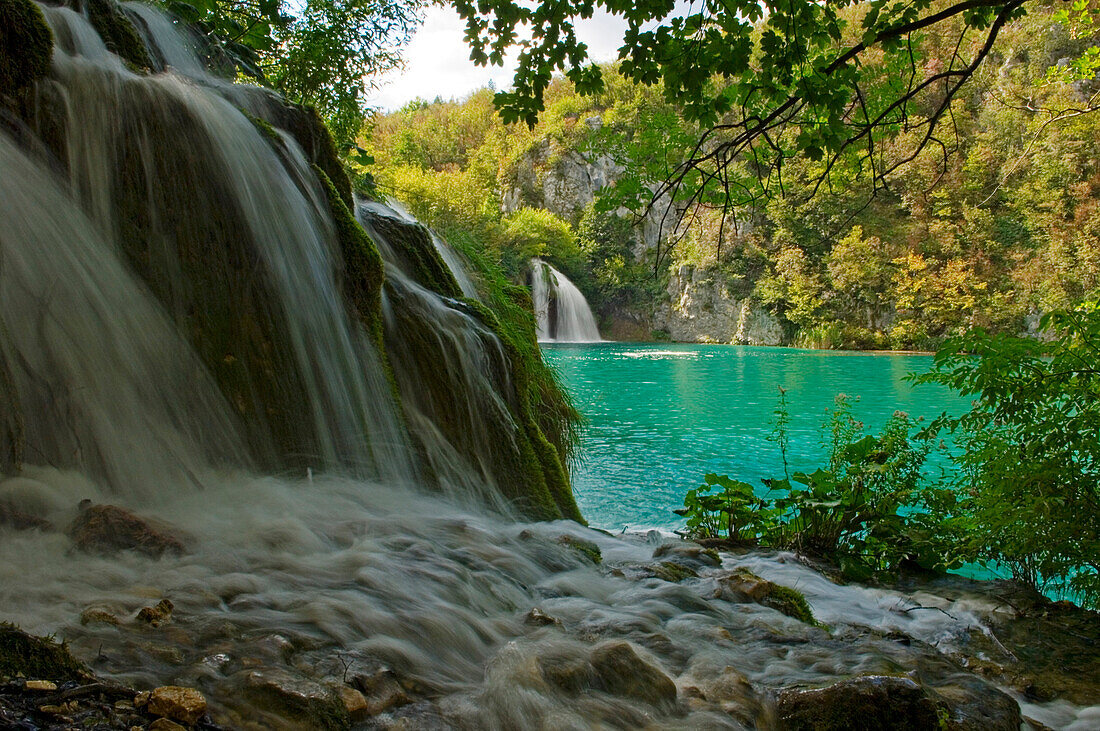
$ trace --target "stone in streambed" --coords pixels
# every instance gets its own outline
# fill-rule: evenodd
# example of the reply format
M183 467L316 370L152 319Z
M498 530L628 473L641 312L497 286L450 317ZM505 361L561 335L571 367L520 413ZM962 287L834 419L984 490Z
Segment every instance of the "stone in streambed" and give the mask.
M772 608L787 616L812 625L817 623L804 596L796 590L765 580L742 566L718 578L723 594L731 595L736 600L748 600Z
M80 616L80 621L81 625L98 624L119 625L120 621L116 615L105 609L98 607L87 607L82 612Z
M205 698L200 692L192 688L176 686L163 686L152 690L145 708L146 712L152 715L167 718L188 725L193 725L205 714L207 706Z
M372 675L362 675L355 678L354 684L366 699L365 715L371 716L386 712L392 709L407 705L412 702L405 688L395 673L389 670L382 670ZM351 720L357 720L354 712Z
M52 524L48 521L12 507L4 503L0 503L0 525L4 525L20 530L29 530L36 529L44 531L52 530Z
M663 543L654 550L653 558L676 563L695 570L710 567L717 567L721 565L721 560L716 550L704 547L698 544L684 541Z
M348 712L339 694L324 685L280 669L266 669L261 671L246 671L240 679L241 691L253 703L297 726L315 729L347 729L350 724Z
M909 678L888 676L863 676L842 681L824 688L810 689L787 689L780 692L776 704L778 728L787 731L847 731L851 729L866 731L938 731L940 727L937 707L921 686Z
M620 640L599 645L592 653L591 662L599 686L610 694L635 699L654 704L675 702L677 693L675 682L659 668L640 657L631 645Z
M153 627L158 627L170 620L174 607L173 603L167 599L162 599L157 605L150 607L144 607L137 614L136 619Z
M86 500L81 502L79 514L66 531L78 549L91 553L111 554L123 550L134 550L152 557L159 557L165 554L181 554L185 552L184 542L174 533L172 528L157 521L140 517L125 509L109 505L95 505Z

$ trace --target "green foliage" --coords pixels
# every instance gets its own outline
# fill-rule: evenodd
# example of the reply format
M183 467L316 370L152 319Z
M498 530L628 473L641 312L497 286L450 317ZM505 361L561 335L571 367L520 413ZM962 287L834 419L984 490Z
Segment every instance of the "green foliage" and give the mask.
M939 424L953 432L961 454L955 459L959 469L951 483L954 499L941 506L941 516L957 536L966 559L1007 567L1015 578L1040 589L1064 592L1094 607L1100 603L1100 432L1100 308L1094 300L1071 310L1051 312L1040 324L1045 340L989 334L979 329L947 342L937 355L933 369L917 381L941 383L975 398L969 411L959 417L942 417Z
M271 86L294 101L319 108L341 150L352 150L369 111L365 96L372 78L401 65L398 49L409 40L417 24L421 0L306 0L303 4L277 0L242 3L225 0L161 0L166 8L184 21L200 28L218 51L211 58L229 66L228 73L244 75Z
M786 462L788 411L785 393L781 390L773 439L779 443L787 476L763 480L768 495L759 497L751 484L721 475L707 474L703 485L687 492L684 509L675 511L687 518L686 532L695 538L722 538L735 543L791 549L836 561L846 574L857 579L878 571L893 571L903 567L944 568L946 552L929 530L925 507L940 494L922 485L922 470L931 446L931 434L915 434L916 422L903 412L896 412L877 435L864 434L864 425L853 418L849 398L840 394L821 434L829 452L828 466L811 472L790 472Z

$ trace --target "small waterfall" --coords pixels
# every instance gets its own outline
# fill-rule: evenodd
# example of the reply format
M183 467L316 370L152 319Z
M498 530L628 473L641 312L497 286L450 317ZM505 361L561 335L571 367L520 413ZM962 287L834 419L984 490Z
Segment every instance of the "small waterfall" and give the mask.
M537 336L540 342L601 342L593 314L583 294L566 276L549 264L538 258L531 261L531 289L537 324Z

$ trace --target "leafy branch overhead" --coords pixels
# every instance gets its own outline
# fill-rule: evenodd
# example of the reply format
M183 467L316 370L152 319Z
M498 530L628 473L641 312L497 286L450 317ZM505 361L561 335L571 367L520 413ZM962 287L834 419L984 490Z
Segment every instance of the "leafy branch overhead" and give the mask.
M350 148L357 138L369 108L365 97L374 77L401 66L400 48L408 41L419 22L420 0L306 0L302 2L275 0L169 0L163 5L182 20L195 25L216 44L214 59L228 70L268 85L295 101L317 107L341 147Z
M868 3L790 0L705 0L684 6L665 0L631 3L614 0L572 0L521 5L510 0L459 1L455 5L467 24L467 37L475 62L500 64L510 46L521 48L513 89L495 95L504 120L534 123L544 106L544 94L555 72L563 72L583 93L601 90L602 72L587 56L588 48L577 38L575 24L600 9L626 21L627 27L619 53L621 74L637 82L662 85L665 98L679 107L685 119L699 125L698 139L681 163L647 192L646 204L714 207L727 211L785 190L784 164L796 155L808 160L815 194L837 168L868 181L872 193L886 187L891 174L926 150L933 150L945 160L957 145L955 102L1008 22L1023 15L1028 0L968 0L934 3L929 0L874 0ZM922 57L918 49L925 31L946 39L936 57Z

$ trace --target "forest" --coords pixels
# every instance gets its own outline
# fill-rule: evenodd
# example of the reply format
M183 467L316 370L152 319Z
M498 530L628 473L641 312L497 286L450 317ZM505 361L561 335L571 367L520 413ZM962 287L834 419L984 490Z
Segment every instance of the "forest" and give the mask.
M534 126L502 123L487 89L462 100L413 101L399 111L374 117L361 141L375 161L371 170L381 190L403 199L418 216L453 240L488 242L493 254L517 282L528 258L543 255L578 283L608 327L623 319L650 323L672 274L684 265L700 271L733 299L751 298L779 318L790 342L811 347L934 350L944 339L974 327L1008 333L1034 332L1042 313L1075 304L1100 286L1100 242L1097 225L1097 116L1091 113L1098 82L1070 77L1067 70L1096 40L1091 27L1080 27L1053 5L1038 8L1006 26L960 99L953 101L946 147L926 148L879 189L857 160L838 160L825 187L817 184L822 163L795 156L786 163L781 192L726 209L700 205L674 207L659 237L641 233L648 189L680 166L702 130L656 87L633 83L610 67L603 68L604 89L596 95L581 94L568 80L557 79L546 89L545 109ZM567 190L554 200L543 183L565 168L583 168L587 164L612 173L593 198ZM933 69L958 32L957 23L923 32L914 46L915 64ZM884 57L870 59L863 71L885 85L891 72ZM905 132L888 130L880 144L901 149ZM634 328L635 338L668 337ZM866 6L848 8L855 22Z

